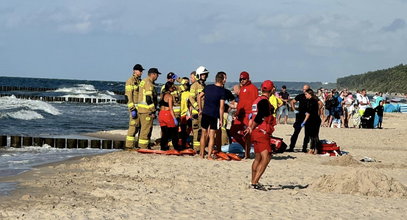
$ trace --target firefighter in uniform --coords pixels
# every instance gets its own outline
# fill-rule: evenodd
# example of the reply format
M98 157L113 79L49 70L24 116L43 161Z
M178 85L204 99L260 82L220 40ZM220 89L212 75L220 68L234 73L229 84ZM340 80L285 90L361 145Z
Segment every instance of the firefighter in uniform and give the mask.
M204 90L205 86L205 82L208 76L209 72L204 66L201 66L197 68L195 77L196 81L191 85L190 90L190 101L192 108L192 118L193 138L193 142L192 140L193 147L195 151L199 151L200 149L200 141L199 132L201 128L201 116L199 113L199 108L197 100L198 95Z
M185 76L183 79L184 84L182 85L184 90L181 94L180 105L180 111L181 109L180 118L180 122L179 124L181 129L180 133L180 137L182 145L185 148L190 148L190 146L187 142L187 139L191 131L192 124L191 122L190 101L189 103L190 92L190 88L189 79Z
M140 120L141 128L138 145L141 148L145 149L149 147L150 139L153 125L153 121L156 116L155 115L157 107L157 94L155 88L155 83L160 73L157 68L150 68L148 72L148 76L141 81L139 86L138 107L139 116Z
M255 158L252 165L252 172L251 185L254 189L263 190L267 190L260 183L259 185L259 180L266 169L270 161L271 157L272 150L270 144L270 138L274 130L274 108L268 100L272 93L274 86L273 82L269 80L265 80L261 85L262 95L255 100L252 105L252 115L248 126L244 132L244 135L251 134L251 140L254 146Z
M130 115L129 125L128 132L126 137L126 141L125 148L130 149L134 148L135 140L135 136L138 132L140 127L140 120L138 116L138 112L137 108L138 102L139 84L141 80L141 76L144 69L141 64L136 64L133 68L133 73L131 77L126 81L125 88L125 94L127 101L128 108Z

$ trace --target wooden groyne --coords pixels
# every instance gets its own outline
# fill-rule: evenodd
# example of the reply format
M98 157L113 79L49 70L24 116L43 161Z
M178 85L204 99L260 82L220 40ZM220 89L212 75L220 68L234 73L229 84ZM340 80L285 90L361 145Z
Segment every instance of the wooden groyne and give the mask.
M114 102L122 104L126 104L127 102L123 99L107 99L87 98L66 97L56 96L57 97L49 96L40 96L20 95L13 95L17 98L20 99L35 100L39 100L49 102L66 102L87 103L107 103ZM0 94L0 97L12 96L12 94Z
M41 147L45 145L49 145L50 147L59 148L67 148L72 149L83 148L106 149L124 149L125 141L117 140L93 139L81 139L63 138L41 137L19 136L13 136L2 135L0 138L0 147L11 147L18 148L32 146L36 146Z

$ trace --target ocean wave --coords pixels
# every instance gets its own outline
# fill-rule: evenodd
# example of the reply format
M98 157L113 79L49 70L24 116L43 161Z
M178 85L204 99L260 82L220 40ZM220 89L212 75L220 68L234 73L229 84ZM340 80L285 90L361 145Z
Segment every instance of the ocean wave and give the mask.
M61 88L60 88L52 92L72 93L70 94L90 94L99 92L97 91L93 85L85 84L77 84L73 86L75 87Z
M18 119L24 119L30 116L24 116L24 114L31 115L31 119L27 120L35 119L42 118L44 117L37 111L43 111L49 114L54 115L59 115L61 114L58 109L54 107L50 104L39 100L31 100L19 99L14 96L7 97L0 97L0 111L2 111L3 117L6 115L14 118L19 117Z
M72 87L64 88L60 88L52 92L54 92L67 93L61 97L70 98L81 98L85 99L88 98L95 99L93 98L100 99L110 99L112 103L117 101L116 100L114 92L108 91L98 91L93 85L85 84L77 84Z
M44 119L44 117L40 114L34 111L26 110L21 110L16 112L6 113L1 115L0 118L6 117L23 120L31 120L40 119Z

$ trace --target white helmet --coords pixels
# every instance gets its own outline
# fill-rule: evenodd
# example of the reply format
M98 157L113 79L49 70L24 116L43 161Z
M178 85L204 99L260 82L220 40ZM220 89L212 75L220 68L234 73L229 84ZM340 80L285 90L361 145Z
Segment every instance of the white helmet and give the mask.
M196 78L199 79L200 79L200 76L206 74L206 75L210 73L209 72L204 66L199 66L196 71Z

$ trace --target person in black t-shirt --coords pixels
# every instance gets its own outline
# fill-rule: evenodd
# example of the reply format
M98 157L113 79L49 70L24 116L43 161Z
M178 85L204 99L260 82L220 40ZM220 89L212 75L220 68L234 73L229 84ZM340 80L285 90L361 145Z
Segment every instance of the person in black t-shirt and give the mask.
M308 101L305 116L305 118L301 125L301 127L305 127L305 135L308 136L311 142L310 146L310 150L309 153L317 154L318 147L319 143L319 132L321 123L321 119L319 113L320 113L320 109L322 106L322 102L320 102L318 98L315 94L312 89L309 89L305 91L305 96Z
M286 86L284 84L282 87L282 91L278 93L283 102L283 105L278 108L278 114L277 123L280 123L280 119L283 114L284 118L284 124L287 124L288 116L288 108L289 94L286 90Z
M299 107L297 111L296 112L296 118L295 122L293 126L294 128L294 132L291 138L290 146L287 152L294 152L294 150L297 140L299 134L302 128L301 125L305 118L305 115L307 107L307 103L308 101L305 96L304 92L309 89L310 89L309 85L305 84L303 87L303 93L296 96L291 102L291 107L294 112L295 110L295 103L299 101ZM302 148L302 150L305 154L307 151L307 146L309 141L309 137L306 135L304 135L304 140Z
M208 144L208 159L211 160L212 158L212 153L215 140L215 135L220 128L222 127L223 123L224 108L226 97L226 93L224 87L226 80L226 73L222 72L218 72L215 79L216 81L215 85L210 85L206 86L202 93L198 94L198 100L199 112L202 113L202 118L201 122L202 132L200 142L200 157L204 158L206 144ZM202 99L204 99L204 106L202 111Z

